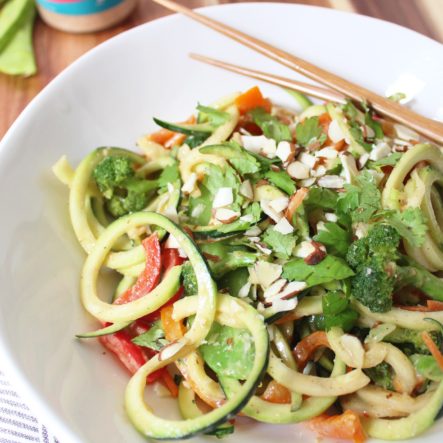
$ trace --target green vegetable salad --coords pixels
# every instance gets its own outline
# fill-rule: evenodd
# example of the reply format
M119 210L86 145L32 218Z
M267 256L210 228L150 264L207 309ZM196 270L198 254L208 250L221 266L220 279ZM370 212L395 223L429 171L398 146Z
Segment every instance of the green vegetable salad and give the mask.
M263 97L258 87L242 93L229 96L209 106L198 105L195 114L182 123L169 122L165 116L153 120L162 128L138 140L139 153L116 147L100 147L85 157L74 171L63 156L53 168L57 177L69 188L69 211L75 234L87 255L81 278L81 298L84 308L102 325L95 331L79 334L79 338L96 338L132 373L123 403L131 423L148 439L183 439L202 433L222 437L234 432L236 414L271 424L307 422L319 435L363 441L366 436L385 439L409 439L430 428L443 404L443 357L442 353L443 285L439 272L443 271L443 150L423 140L411 130L383 118L364 103L313 105L308 98L293 94L303 108L301 112L283 108ZM149 404L156 401L145 394L145 384L154 384L155 395L177 397L182 419L173 421L161 418ZM105 267L120 277L113 295L98 290L98 276Z

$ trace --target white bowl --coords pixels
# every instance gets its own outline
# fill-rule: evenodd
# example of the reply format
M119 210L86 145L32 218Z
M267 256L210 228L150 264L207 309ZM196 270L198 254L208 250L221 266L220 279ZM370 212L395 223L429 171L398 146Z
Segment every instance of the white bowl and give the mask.
M51 175L50 166L64 153L75 165L89 151L100 145L132 147L137 137L153 128L151 116L180 119L189 115L198 101L206 104L227 93L248 88L256 82L191 61L186 55L190 50L284 75L293 75L289 71L237 44L183 17L170 16L136 28L108 41L81 58L58 77L31 103L13 125L0 145L0 206L1 210L0 251L1 310L0 331L1 365L13 379L20 391L63 443L74 442L114 443L143 441L127 420L123 408L123 394L128 376L96 343L75 341L73 334L93 328L94 323L81 308L78 295L79 275L84 256L73 235L67 213L67 190ZM407 75L420 90L412 104L415 109L431 117L443 116L443 46L414 32L381 21L320 8L283 4L249 3L206 8L205 13L276 45L382 94L394 83ZM284 442L293 441L303 427L290 426L276 427L242 422L240 429L228 441L263 442L275 439ZM421 443L441 441L443 426L441 422L420 438ZM262 85L266 94L289 105L292 101L278 88Z

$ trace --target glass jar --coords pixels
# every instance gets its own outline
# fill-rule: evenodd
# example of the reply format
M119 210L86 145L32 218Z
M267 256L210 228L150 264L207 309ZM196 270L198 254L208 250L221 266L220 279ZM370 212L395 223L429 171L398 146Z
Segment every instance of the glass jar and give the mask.
M42 18L46 23L55 28L64 31L74 33L83 33L99 31L105 29L114 25L126 18L135 8L137 0L37 0L37 4L39 12Z

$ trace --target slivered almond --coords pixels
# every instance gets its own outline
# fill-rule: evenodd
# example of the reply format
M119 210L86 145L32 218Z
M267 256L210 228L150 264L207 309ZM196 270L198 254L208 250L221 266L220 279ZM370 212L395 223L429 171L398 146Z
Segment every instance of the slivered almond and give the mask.
M351 183L353 180L358 174L358 170L356 164L355 159L351 154L345 153L340 155L340 160L342 164L343 168L343 172L347 183Z
M278 279L265 290L263 295L265 299L270 299L278 294L284 287L287 283L287 280L283 279Z
M333 119L329 125L328 132L328 137L333 141L331 142L336 143L343 139L344 139L344 135L339 124L337 120Z
M285 217L282 217L278 223L274 226L274 230L284 235L291 234L294 230L293 226L291 225Z
M321 157L330 159L334 159L337 158L338 154L338 151L333 148L328 146L328 147L323 148L314 153L316 157Z
M212 207L215 208L220 208L226 206L227 206L233 203L233 193L232 188L228 187L222 187L217 190L217 192L214 198Z
M285 197L282 197L269 201L269 206L273 209L278 213L279 213L285 210L288 206L289 202L289 198Z
M314 168L317 162L317 158L312 155L304 152L299 156L299 161L304 164L310 169Z
M320 243L312 240L311 244L314 248L314 251L312 252L304 258L305 263L309 265L315 265L321 262L326 256L326 249L323 244Z
M254 196L254 195L251 183L249 180L245 180L240 186L239 191L239 193L250 200L253 200Z
M326 175L318 179L318 184L323 187L328 188L335 189L339 189L343 187L345 183L345 179L341 177L336 175Z
M291 145L288 141L282 141L278 143L276 152L276 156L281 159L281 160L284 164L289 158L293 152L293 149Z
M271 218L274 222L278 223L283 216L280 212L275 211L270 205L268 200L262 200L260 203L261 208L265 214Z
M225 224L231 223L232 222L237 219L240 215L241 214L230 209L224 208L218 208L215 212L215 218Z
M287 166L287 171L290 176L295 179L304 179L309 178L310 174L310 167L299 161L295 161L291 163Z
M183 185L181 189L183 193L187 194L191 194L193 191L195 187L197 180L197 176L194 172L190 174L190 175L186 181Z

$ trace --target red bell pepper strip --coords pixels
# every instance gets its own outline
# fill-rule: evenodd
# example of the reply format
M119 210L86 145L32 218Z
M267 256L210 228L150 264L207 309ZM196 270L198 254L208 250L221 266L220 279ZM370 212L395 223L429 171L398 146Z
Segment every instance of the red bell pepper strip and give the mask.
M178 251L177 249L165 248L167 249L163 249L161 256L162 265L164 272L166 272L171 268L180 265L186 260L180 256Z
M115 300L114 304L120 305L133 301L142 297L153 290L158 283L160 278L161 266L161 254L160 243L157 234L155 233L143 240L142 244L146 252L146 265L144 271L138 278L135 284Z

